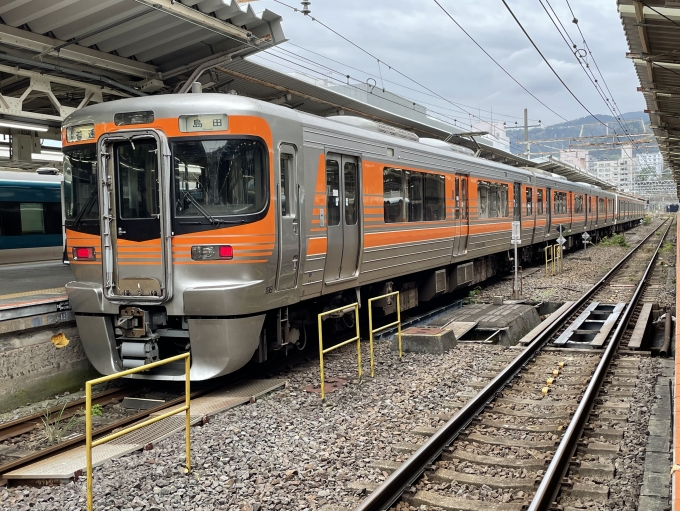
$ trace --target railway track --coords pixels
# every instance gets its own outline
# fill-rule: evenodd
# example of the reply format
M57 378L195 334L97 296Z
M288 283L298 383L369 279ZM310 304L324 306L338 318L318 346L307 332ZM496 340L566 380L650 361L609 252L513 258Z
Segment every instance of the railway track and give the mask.
M407 458L406 462L374 461L374 467L391 474L374 490L369 483L364 487L372 492L357 506L356 511L383 511L396 504L398 510L407 505L459 511L539 511L555 509L559 494L597 500L606 499L606 487L591 482L613 477L614 469L611 459L616 455L639 371L640 356L630 351L621 354L620 345L631 335L631 319L640 313L641 298L661 247L672 223L667 221L644 239L596 284L562 313L559 318L542 331L499 373L482 374L479 382L470 382L469 386L478 391L469 401L456 400L443 404L443 414L435 418L444 423L441 427L415 428L413 435L428 438L422 442L396 445L393 450ZM597 344L596 322L605 339ZM462 498L462 493L474 493L472 499Z

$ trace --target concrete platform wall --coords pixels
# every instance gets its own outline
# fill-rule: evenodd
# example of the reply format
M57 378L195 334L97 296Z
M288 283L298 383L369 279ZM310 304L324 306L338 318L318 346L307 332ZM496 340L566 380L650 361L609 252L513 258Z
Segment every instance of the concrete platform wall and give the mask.
M77 330L74 325L60 328L35 330L16 335L0 337L0 414L31 402L39 401L59 393L80 389L85 381L98 375L85 356ZM50 341L51 336L62 331L71 342L63 348L56 348Z

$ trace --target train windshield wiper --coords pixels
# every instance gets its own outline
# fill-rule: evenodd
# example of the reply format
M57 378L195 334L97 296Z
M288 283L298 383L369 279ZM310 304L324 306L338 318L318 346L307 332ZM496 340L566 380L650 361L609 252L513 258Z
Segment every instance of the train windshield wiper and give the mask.
M88 200L84 206L75 218L72 227L75 228L79 224L83 217L85 213L91 209L97 196L98 191L96 186L92 191Z
M243 223L243 220L234 221L236 220L231 221L218 218L214 217L201 206L189 192L188 190L184 190L182 198L187 200L194 205L199 212L214 225Z

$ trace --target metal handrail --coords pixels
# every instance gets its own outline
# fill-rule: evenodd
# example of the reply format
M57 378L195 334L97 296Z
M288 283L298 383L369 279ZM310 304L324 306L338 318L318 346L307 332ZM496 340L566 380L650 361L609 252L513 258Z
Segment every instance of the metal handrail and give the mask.
M566 321L586 303L611 276L622 267L643 244L654 234L656 230L651 233L636 247L622 259L603 277L568 308L561 317L543 331L511 362L474 397L469 401L441 428L404 463L393 472L384 482L356 507L354 511L381 511L387 509L399 499L404 490L415 482L421 475L459 435L484 409L487 403L493 400L504 388L543 347Z
M360 382L362 378L361 353L359 319L359 305L356 301L355 303L318 314L319 355L320 359L320 389L322 402L325 400L324 362L323 355L353 342L357 342L358 373ZM352 309L354 309L355 316L356 336L326 349L323 348L323 344L322 321L323 317L331 315L339 312L346 313ZM371 356L372 358L372 349Z
M402 339L401 326L400 303L400 291L395 291L369 299L368 302L369 322L370 338L369 342L370 348L370 361L371 377L374 377L374 350L373 346L374 342L374 334L381 332L396 325L398 330L397 334L398 338L398 349L399 359L402 359ZM391 297L396 295L396 306L397 320L381 327L373 329L372 304L375 300Z
M88 381L85 385L86 425L85 429L86 439L87 494L87 511L93 511L93 476L92 449L129 433L179 413L185 412L185 433L186 467L187 471L191 471L190 450L190 352L134 368ZM92 386L99 384L181 360L185 359L185 405L165 413L129 427L94 441L92 439Z

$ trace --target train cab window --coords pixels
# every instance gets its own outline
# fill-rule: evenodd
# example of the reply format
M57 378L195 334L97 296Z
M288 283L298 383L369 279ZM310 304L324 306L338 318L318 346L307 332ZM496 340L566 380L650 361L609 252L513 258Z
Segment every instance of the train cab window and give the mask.
M583 195L578 194L574 196L574 214L582 214L583 212Z
M79 228L87 230L86 226L96 225L96 230L91 233L98 232L99 218L97 176L95 165L96 159L96 147L93 143L64 149L64 160L63 164L64 176L64 194L66 226L73 229Z
M175 183L175 216L181 219L189 217L200 218L201 223L212 223L209 217L240 217L259 213L263 211L267 204L268 169L264 144L256 139L246 138L242 139L195 139L172 142Z
M526 215L531 217L532 213L532 188L528 187L527 187L525 191L526 209Z
M345 225L355 225L358 219L357 210L357 165L353 162L345 162L343 172L344 172L345 200Z
M543 189L537 189L537 214L539 215L543 215L544 213L543 196L544 192Z
M340 170L338 161L330 159L326 160L326 178L327 200L327 215L328 213L327 224L330 226L336 226L340 224Z
M135 143L127 143L116 144L116 155L118 164L120 213L121 218L130 219L153 218L159 214L159 204L156 144L155 140L143 140Z

